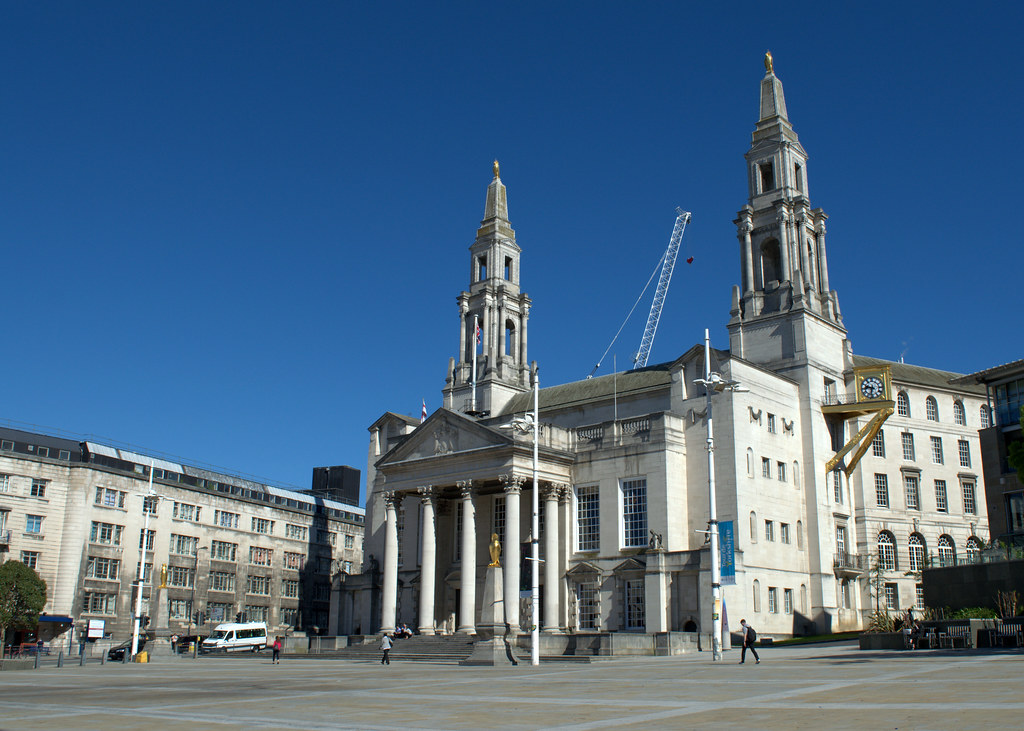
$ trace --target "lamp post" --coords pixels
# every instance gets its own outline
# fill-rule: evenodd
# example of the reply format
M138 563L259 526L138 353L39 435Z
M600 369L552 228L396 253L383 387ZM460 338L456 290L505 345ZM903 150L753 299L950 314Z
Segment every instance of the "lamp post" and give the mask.
M153 464L150 463L148 489L143 496L144 527L141 540L139 570L136 585L135 610L133 621L133 630L131 648L131 657L135 657L138 652L139 637L141 625L142 591L145 580L145 562L149 533L149 524L154 504L159 500L160 496L155 493L153 485Z
M188 635L187 636L191 637L192 621L194 616L196 620L197 630L199 625L199 617L195 605L196 585L198 581L199 552L203 550L208 550L208 546L197 547L195 558L195 564L192 587L190 605ZM193 643L193 659L196 658L198 647L198 641Z
M713 393L726 391L743 392L748 391L733 380L725 380L720 374L711 372L709 330L705 329L705 377L694 382L705 386L707 438L709 502L709 522L711 561L712 607L712 659L719 662L722 658L721 582L721 573L719 547L719 529L717 517L717 504L715 480L712 398Z

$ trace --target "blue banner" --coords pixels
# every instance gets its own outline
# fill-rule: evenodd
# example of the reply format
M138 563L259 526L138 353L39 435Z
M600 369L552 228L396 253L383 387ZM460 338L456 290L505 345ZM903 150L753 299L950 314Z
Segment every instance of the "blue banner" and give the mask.
M721 585L735 585L734 536L734 521L720 521L718 525L719 541Z

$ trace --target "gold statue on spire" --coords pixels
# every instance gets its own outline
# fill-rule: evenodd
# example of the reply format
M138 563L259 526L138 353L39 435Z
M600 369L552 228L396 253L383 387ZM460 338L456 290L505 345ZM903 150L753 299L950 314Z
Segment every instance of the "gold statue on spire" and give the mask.
M493 169L494 177L497 178L499 177L499 163L497 159L495 159L493 163Z
M766 50L764 61L765 68L767 73L773 74L773 58L770 50Z

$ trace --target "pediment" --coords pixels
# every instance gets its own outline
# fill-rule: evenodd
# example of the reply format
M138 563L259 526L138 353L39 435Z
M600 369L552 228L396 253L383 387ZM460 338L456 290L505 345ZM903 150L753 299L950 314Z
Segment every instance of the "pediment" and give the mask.
M565 575L569 578L574 578L580 580L588 579L601 574L601 570L596 565L586 561L581 561L568 570Z
M425 421L417 426L401 443L382 457L377 463L378 467L396 463L440 457L494 447L506 447L514 444L512 438L495 429L483 425L471 418L450 410L442 408L437 410Z
M643 562L631 556L613 568L613 574L619 574L641 572L646 572L646 564Z

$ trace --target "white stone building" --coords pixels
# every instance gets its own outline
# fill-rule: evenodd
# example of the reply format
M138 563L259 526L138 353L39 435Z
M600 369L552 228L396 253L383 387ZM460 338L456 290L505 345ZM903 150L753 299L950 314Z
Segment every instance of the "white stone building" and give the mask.
M91 442L81 442L2 427L0 431L0 535L0 560L19 560L34 568L48 584L46 614L69 618L79 632L89 620L103 620L105 634L121 640L130 634L134 603L133 584L144 563L143 613L151 618L151 628L165 627L183 636L199 612L200 632L208 632L215 623L242 616L251 621L267 621L272 632L330 633L331 585L335 576L361 566L364 510L357 506ZM144 509L150 513L143 560ZM148 500L151 467L157 501ZM166 589L158 590L163 566L167 566Z
M718 520L732 525L736 583L723 586L727 615L735 627L744 615L765 634L780 636L861 628L876 605L903 610L919 601L918 572L928 556L941 561L970 560L988 538L978 440L979 416L987 414L983 389L949 383L955 374L855 355L828 275L824 211L811 207L807 158L788 117L781 83L767 58L759 118L747 153L749 200L737 217L740 285L733 289L729 351L713 350L712 369L749 390L713 395ZM532 438L505 427L532 408L532 378L537 370L527 362L527 321L532 303L519 287L528 280L507 214L506 191L496 165L471 257L471 289L459 295L460 352L449 364L443 407L422 423L387 412L370 427L365 573L346 582L352 625L371 632L405 622L423 632L474 632L490 534L502 541L507 597L519 592L531 527ZM710 631L710 556L705 542L709 521L705 407L703 346L694 346L671 363L540 389L540 546L542 559L540 627L546 634ZM508 622L525 630L531 624L527 602L507 602ZM872 582L871 566L878 559L882 569Z

